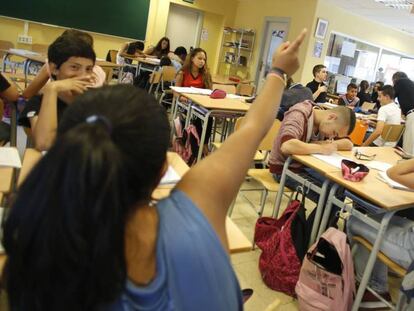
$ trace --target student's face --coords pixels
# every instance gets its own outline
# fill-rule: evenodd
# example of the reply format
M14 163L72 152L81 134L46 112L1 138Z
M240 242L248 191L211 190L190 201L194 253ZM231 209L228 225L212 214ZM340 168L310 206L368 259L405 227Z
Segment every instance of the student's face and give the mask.
M378 100L382 106L383 105L386 104L390 102L390 97L385 95L380 91L378 93Z
M204 67L206 62L206 56L204 52L199 52L193 57L192 62L194 66L200 69Z
M352 90L351 88L348 92L347 90L347 98L352 100L356 97L357 93L357 89L352 88Z
M322 81L326 81L327 80L328 72L326 68L321 69L316 75L316 79L317 78Z
M168 41L167 40L163 40L161 43L161 49L163 49L163 50L167 48L168 46Z
M57 79L60 80L91 75L93 72L93 68L94 64L92 60L87 58L79 57L70 57L67 61L62 64L59 68L55 68L53 71Z
M328 139L340 137L346 137L348 133L348 128L347 126L343 126L339 121L338 123L338 118L336 114L335 113L331 113L323 119L319 126L319 132L323 135L325 139Z

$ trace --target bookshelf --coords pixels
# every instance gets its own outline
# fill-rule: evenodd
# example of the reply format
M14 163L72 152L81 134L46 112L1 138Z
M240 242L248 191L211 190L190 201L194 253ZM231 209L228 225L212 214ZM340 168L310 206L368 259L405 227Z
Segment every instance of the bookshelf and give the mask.
M218 72L221 75L229 76L234 75L243 75L246 79L249 75L249 68L252 56L255 37L255 32L251 29L237 29L229 27L224 27L220 53Z

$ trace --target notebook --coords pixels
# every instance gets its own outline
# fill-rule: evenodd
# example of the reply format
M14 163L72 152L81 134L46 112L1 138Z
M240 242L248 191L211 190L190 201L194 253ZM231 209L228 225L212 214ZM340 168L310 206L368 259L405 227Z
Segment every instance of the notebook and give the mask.
M21 168L21 162L17 148L11 147L1 147L0 150L0 167L10 167Z
M377 178L390 186L391 188L396 189L408 191L413 191L414 193L414 190L407 187L389 178L385 172L379 172L377 176Z

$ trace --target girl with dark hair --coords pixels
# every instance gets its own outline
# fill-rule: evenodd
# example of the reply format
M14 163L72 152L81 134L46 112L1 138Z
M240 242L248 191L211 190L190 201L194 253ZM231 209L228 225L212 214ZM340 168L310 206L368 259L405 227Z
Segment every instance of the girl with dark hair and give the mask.
M154 56L159 59L164 56L168 56L168 54L170 51L170 42L169 38L165 37L162 37L154 48L154 46L149 46L143 53L149 56Z
M368 81L364 80L362 80L359 86L359 91L357 95L360 101L359 100L359 105L361 105L365 102L371 102L372 99L371 98L370 94L368 93L369 85Z
M129 85L110 86L88 92L80 96L67 109L58 129L58 140L34 168L19 189L14 203L4 225L3 243L7 256L2 283L8 294L11 311L136 310L242 310L241 292L227 253L228 247L225 226L227 210L243 181L257 147L273 122L285 84L282 75L274 72L269 74L261 93L249 111L241 128L227 139L220 149L190 169L167 198L156 203L151 200L151 195L167 168L166 157L170 132L168 119L163 107L157 104L152 96ZM273 67L291 76L299 67L297 56L306 31L292 43L284 43L273 59Z

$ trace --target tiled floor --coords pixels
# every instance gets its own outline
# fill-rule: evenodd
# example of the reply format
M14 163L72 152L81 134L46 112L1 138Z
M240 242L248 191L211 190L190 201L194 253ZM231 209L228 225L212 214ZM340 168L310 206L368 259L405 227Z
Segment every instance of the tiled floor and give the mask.
M245 305L245 311L277 311L288 311L299 310L297 303L293 298L282 293L271 290L264 284L259 273L258 264L260 254L260 250L256 248L252 251L231 255L231 260L242 288L253 288L254 294ZM233 213L231 218L247 237L252 240L253 238L254 227L258 216L244 198L239 194L236 201ZM400 279L390 278L390 289L394 302L397 298L400 285ZM267 199L264 215L269 217L272 213L272 209L276 195L272 192ZM243 193L252 201L259 203L260 196L259 191L249 191ZM255 181L245 181L241 189L258 188L259 186ZM282 208L286 207L288 199L283 196ZM306 207L313 207L312 203L307 201Z

